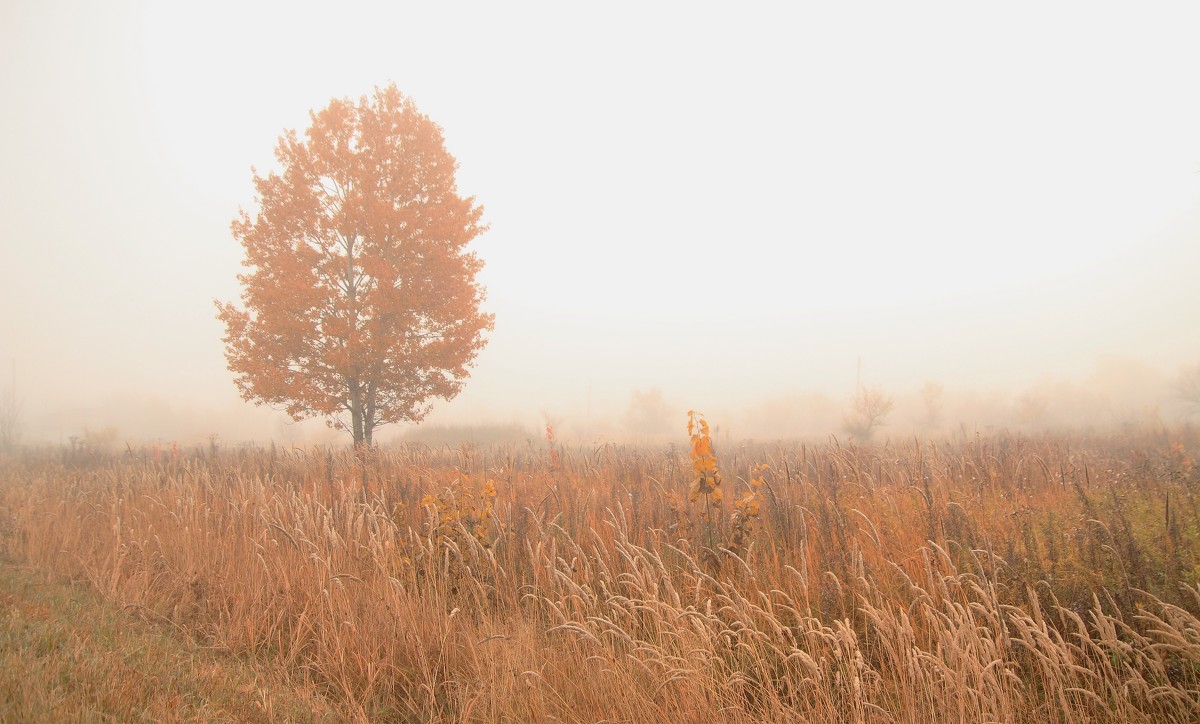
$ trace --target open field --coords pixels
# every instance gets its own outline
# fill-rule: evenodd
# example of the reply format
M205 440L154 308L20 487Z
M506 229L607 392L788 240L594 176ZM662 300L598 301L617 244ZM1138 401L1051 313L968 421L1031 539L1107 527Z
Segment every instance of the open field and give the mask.
M111 604L190 637L192 644L252 665L344 719L512 721L1196 721L1200 708L1200 434L1186 429L1107 436L994 436L874 445L749 444L712 450L705 444L658 449L611 446L580 450L552 444L486 449L412 446L377 452L366 462L332 451L131 450L112 456L47 450L0 458L0 553L25 568L88 585ZM83 645L81 637L66 637L59 646ZM17 661L8 642L1 656Z
M207 649L162 621L146 621L135 608L124 609L102 599L82 585L48 580L35 572L23 571L0 559L0 722L72 721L320 721L330 708L317 696L287 686L282 677L266 678L267 668L253 666L237 658Z

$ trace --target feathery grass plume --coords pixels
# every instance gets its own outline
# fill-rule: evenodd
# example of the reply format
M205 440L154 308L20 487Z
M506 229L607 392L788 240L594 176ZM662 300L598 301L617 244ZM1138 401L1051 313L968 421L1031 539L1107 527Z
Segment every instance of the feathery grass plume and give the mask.
M551 470L557 472L561 470L561 462L556 439L555 432L551 423L547 423L545 429L545 434L549 447L549 462Z

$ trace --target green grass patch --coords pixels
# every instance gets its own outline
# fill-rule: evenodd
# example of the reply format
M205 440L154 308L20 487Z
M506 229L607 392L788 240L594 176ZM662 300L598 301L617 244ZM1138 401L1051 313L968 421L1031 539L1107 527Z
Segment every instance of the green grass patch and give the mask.
M0 721L319 721L335 717L317 693L288 686L279 674L226 654L201 647L177 630L140 618L133 609L122 609L106 602L83 585L52 581L0 558Z

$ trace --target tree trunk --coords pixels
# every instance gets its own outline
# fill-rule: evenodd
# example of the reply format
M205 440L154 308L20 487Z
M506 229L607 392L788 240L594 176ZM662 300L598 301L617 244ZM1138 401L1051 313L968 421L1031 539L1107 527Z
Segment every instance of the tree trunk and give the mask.
M365 502L368 492L368 455L373 425L371 417L364 408L363 391L362 386L357 379L349 379L351 422L355 462L359 470L362 493Z
M347 382L349 390L349 404L351 416L351 431L355 450L364 443L364 428L365 416L361 385L357 379L351 377Z
M374 380L367 382L363 428L365 445L369 448L372 444L373 431L376 424L376 384Z
M352 395L351 410L351 430L354 447L357 448L363 445L365 440L364 431L364 416L360 404L357 400L353 399L357 395Z

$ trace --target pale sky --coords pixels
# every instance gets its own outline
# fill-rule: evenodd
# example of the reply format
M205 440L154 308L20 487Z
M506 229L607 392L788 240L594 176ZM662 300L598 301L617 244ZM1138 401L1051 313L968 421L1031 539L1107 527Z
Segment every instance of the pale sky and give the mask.
M0 5L0 358L7 387L14 363L29 437L54 439L102 422L96 409L159 407L213 413L198 425L218 426L237 413L270 436L278 418L240 402L225 364L213 299L235 300L242 251L228 229L239 208L254 209L250 166L270 170L276 138L286 129L304 130L310 110L393 82L443 128L465 192L476 196L492 229L475 242L497 327L459 399L437 404L431 422L500 422L591 409L620 415L634 390L656 387L681 408L748 406L801 390L843 397L852 392L859 358L865 379L900 393L933 379L958 389L1022 388L1044 378L1084 378L1101 358L1129 358L1169 375L1200 360L1200 11L1199 3L596 3L225 3L3 1Z

